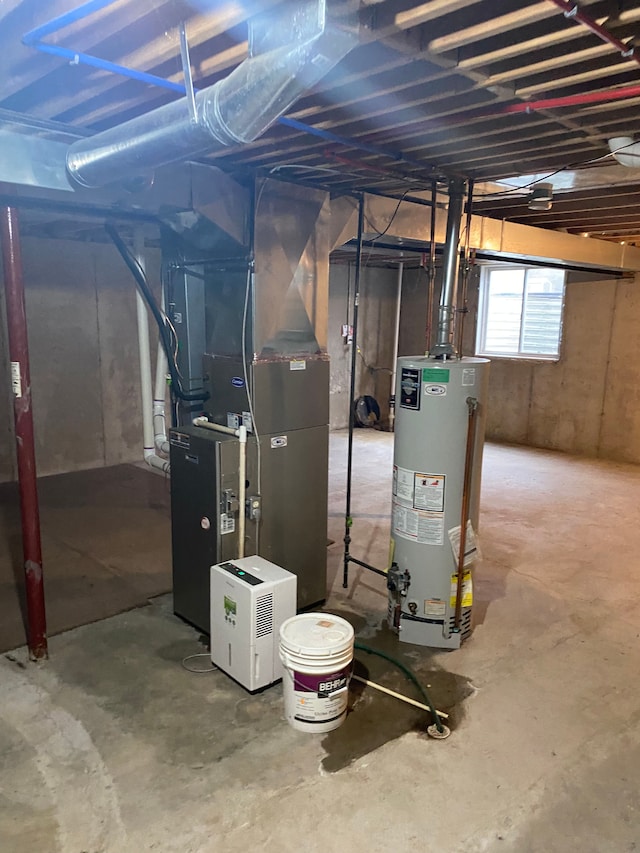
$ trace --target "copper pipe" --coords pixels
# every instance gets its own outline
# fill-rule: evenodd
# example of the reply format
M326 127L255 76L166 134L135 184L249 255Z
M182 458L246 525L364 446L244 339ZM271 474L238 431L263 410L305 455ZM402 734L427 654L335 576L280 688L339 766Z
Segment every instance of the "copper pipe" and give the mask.
M0 230L2 246L8 333L14 403L15 436L20 500L27 614L27 637L30 659L37 661L48 657L40 527L34 437L28 343L18 216L15 208L7 206L0 209Z
M458 558L457 585L454 624L456 630L460 632L463 584L465 571L464 566L466 543L467 524L469 512L470 495L474 456L477 412L478 408L478 402L476 398L468 397L466 401L468 408L468 423L461 514L460 539L460 546Z

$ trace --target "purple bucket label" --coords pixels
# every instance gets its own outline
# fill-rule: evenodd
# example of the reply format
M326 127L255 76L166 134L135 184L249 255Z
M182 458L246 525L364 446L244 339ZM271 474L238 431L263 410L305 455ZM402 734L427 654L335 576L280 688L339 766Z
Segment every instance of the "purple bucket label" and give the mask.
M349 665L335 672L327 674L310 674L293 671L292 674L294 686L294 690L299 693L310 693L314 694L319 698L327 698L333 694L347 688L352 672L352 667L350 663Z

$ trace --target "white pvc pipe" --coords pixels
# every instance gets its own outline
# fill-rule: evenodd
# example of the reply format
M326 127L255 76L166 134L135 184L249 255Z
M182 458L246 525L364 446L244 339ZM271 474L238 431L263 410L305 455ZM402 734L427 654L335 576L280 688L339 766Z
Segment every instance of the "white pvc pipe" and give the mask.
M397 365L399 341L403 278L403 263L399 263L398 268L395 324L393 350L393 358L391 378L391 387L390 394L394 396L395 392ZM390 409L389 420L390 430L394 432L395 408Z
M238 437L239 441L239 457L238 474L239 478L238 499L239 506L238 527L238 558L244 557L245 543L246 519L246 464L247 430L243 424L237 429L210 422L205 416L195 418L192 422L195 426Z
M136 306L140 372L143 431L143 459L152 469L169 474L170 466L168 461L157 456L155 446L153 420L150 343L148 319L145 301L137 289L136 294ZM135 235L135 256L144 272L143 240L140 234Z
M236 436L237 438L239 435L239 429L230 428L216 423L210 423L205 416L203 416L193 419L192 423L196 426L215 431Z

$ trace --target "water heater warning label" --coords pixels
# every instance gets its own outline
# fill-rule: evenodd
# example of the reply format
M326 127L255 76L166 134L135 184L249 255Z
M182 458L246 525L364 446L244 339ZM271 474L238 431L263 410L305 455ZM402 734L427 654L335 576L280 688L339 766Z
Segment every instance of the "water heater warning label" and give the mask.
M414 471L397 466L394 466L393 473L393 494L399 504L404 504L412 508L414 500Z
M393 533L398 536L421 544L442 545L444 541L444 513L420 511L403 506L394 500L393 505Z
M445 476L440 474L433 475L431 474L415 473L414 478L414 497L413 504L416 509L427 510L437 512L444 512L444 504Z

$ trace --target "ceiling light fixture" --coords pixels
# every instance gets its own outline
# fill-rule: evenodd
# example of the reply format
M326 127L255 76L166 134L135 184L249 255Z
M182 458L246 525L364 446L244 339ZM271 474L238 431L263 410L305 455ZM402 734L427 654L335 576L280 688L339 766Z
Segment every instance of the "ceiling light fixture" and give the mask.
M622 165L629 168L640 168L640 142L634 142L632 137L616 137L608 140L609 148L615 159Z
M542 182L533 185L531 192L528 199L528 209L536 211L547 211L551 209L553 200L553 185L550 183Z

